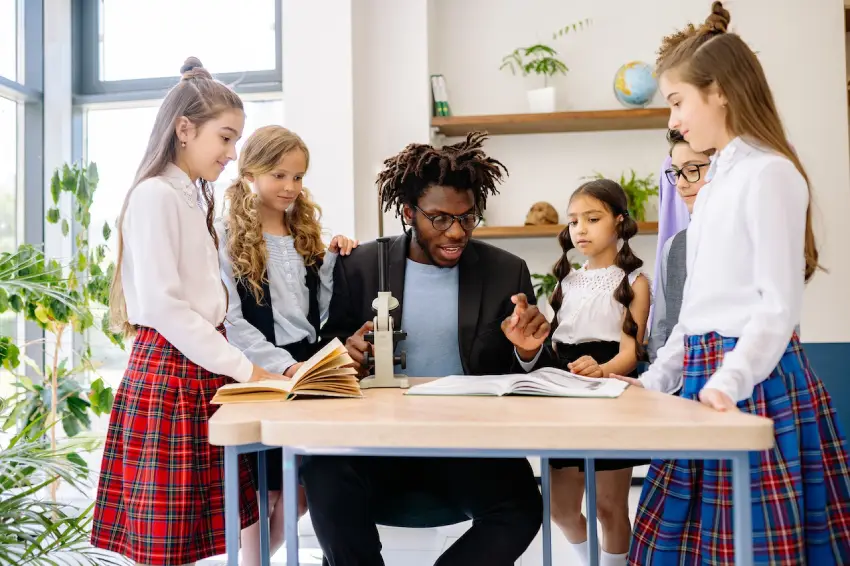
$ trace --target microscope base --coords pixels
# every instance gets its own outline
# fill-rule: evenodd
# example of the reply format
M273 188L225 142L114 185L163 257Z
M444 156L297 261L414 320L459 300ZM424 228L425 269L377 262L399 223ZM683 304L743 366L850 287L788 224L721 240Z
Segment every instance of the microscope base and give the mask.
M360 389L387 388L398 388L405 389L409 388L408 376L401 374L396 374L389 380L378 380L375 375L371 375L364 378L360 381Z

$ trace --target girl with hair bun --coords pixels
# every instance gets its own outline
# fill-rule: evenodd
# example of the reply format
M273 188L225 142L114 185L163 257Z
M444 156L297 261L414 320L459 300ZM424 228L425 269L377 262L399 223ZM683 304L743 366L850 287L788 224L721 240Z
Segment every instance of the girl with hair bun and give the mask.
M639 379L621 378L633 384L670 394L681 386L681 395L720 411L740 410L774 420L775 447L750 456L754 559L756 564L836 566L850 564L850 470L846 438L824 385L812 371L795 329L800 320L804 286L820 266L811 222L811 194L807 174L787 138L763 70L755 54L738 35L727 32L730 15L720 2L713 2L711 13L701 27L690 26L664 40L657 59L661 90L671 108L669 127L679 131L696 152L715 150L708 173L709 180L696 197L692 222L688 228L687 279L679 321L647 372ZM629 564L661 566L732 563L734 552L731 466L729 461L653 461L643 487L629 559Z
M321 348L320 326L327 318L333 287L333 272L338 255L348 255L358 242L340 235L334 237L327 248L322 241L321 210L302 183L309 165L309 150L297 134L280 126L270 125L257 130L244 142L239 159L238 178L225 190L226 214L215 226L220 240L221 275L230 295L226 326L229 341L243 351L251 361L274 373L292 377L301 364ZM282 451L277 449L268 452L267 469L270 514L271 554L283 545ZM255 523L242 531L243 566L260 565L259 525ZM249 460L255 483L259 480L256 455L251 453ZM306 512L306 500L301 489L299 495L299 516Z
M214 194L211 184L236 156L235 143L241 137L245 118L242 101L232 90L214 79L196 58L189 58L181 69L182 79L166 96L158 112L145 153L117 221L118 257L111 291L110 316L113 327L134 339L128 366L116 394L106 440L94 512L92 545L118 553L140 564L170 566L190 564L226 552L224 525L224 478L223 449L209 444L207 424L215 409L210 402L217 389L231 381L283 378L255 365L225 338L224 326L227 296L220 277L217 250L219 243L213 224ZM243 528L257 521L256 499L246 461L241 468L241 520Z
M632 252L629 242L638 232L638 225L628 212L627 196L619 183L606 179L597 179L581 185L570 198L567 225L558 238L564 253L552 269L559 283L549 302L556 315L552 325L552 347L543 346L545 335L534 343L525 345L528 353L517 350L522 368L528 372L536 366L555 366L586 377L607 378L611 373L632 375L643 354L643 339L651 301L649 280L642 272L643 261ZM601 566L620 566L625 564L632 532L629 516L628 499L633 467L648 462L627 460L598 460L596 464L598 490L597 511L602 527ZM583 565L588 565L587 522L581 511L584 491L584 461L579 459L552 459L550 463L552 467L552 517L573 547ZM574 249L582 253L588 260L580 269L573 270L567 253ZM516 344L521 344L509 324L504 333Z

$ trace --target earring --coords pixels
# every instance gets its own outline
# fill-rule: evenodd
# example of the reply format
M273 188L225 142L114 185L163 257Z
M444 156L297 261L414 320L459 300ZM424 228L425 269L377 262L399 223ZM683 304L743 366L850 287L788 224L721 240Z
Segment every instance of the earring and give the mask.
M181 148L185 148L186 147L186 143L185 141L181 141Z

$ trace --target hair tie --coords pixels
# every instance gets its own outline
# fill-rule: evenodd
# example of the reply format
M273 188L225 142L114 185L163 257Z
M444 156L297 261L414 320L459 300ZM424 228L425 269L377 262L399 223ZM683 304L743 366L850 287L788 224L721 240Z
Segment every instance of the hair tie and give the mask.
M621 214L625 217L629 217L629 214L628 210L626 210Z

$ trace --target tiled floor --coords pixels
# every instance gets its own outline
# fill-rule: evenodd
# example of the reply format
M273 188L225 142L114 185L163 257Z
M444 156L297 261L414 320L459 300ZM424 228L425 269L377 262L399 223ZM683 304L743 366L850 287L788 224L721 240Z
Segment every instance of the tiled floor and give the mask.
M413 530L384 527L379 527L383 548L384 566L431 566L442 552L461 536L470 525L467 523L446 528ZM313 532L308 513L299 524L300 566L320 565L322 555L316 538ZM580 564L564 537L553 524L553 564L557 566L576 566ZM538 566L542 564L542 536L539 532L537 537L515 566ZM640 491L638 487L632 487L630 495L630 509L633 518ZM198 566L224 566L227 562L223 556L201 562ZM272 566L283 566L285 562L285 550L283 549L272 558Z

